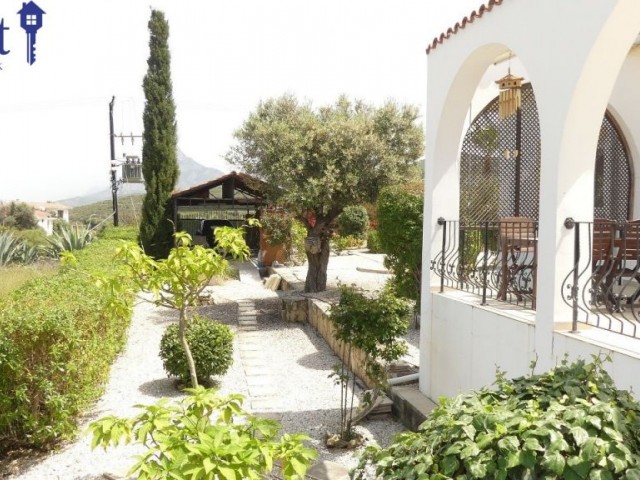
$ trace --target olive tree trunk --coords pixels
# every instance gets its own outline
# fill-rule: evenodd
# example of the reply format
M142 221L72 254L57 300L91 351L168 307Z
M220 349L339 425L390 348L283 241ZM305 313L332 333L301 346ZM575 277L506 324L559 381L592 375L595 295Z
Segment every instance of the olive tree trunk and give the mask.
M305 284L305 292L318 292L326 290L327 282L327 269L330 251L330 233L325 227L325 223L319 223L308 231L308 236L305 240L305 247L308 263L308 269Z

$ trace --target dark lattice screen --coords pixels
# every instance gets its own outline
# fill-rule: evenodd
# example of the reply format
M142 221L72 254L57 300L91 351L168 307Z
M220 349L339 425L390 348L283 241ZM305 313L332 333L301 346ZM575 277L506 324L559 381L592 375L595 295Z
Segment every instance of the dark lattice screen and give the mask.
M528 83L522 87L522 107L519 113L500 120L498 116L498 99L494 99L473 121L464 138L461 154L460 186L461 190L460 219L465 222L476 222L492 220L509 216L524 216L538 219L540 156L540 140L538 115L533 90ZM520 123L520 142L517 138L518 123ZM520 179L516 182L519 163ZM509 158L504 157L508 150Z
M631 174L627 150L619 132L608 111L604 117L599 139L596 157L594 191L594 218L606 218L622 221L629 219L629 212L631 181Z
M522 87L522 107L520 112L502 120L498 118L498 101L497 97L479 114L475 117L463 140L460 164L460 219L464 222L480 222L512 216L525 216L538 220L539 206L540 143L539 123L534 93L529 83ZM628 219L630 191L630 170L627 152L618 130L607 112L603 120L597 151L595 178L594 218ZM504 152L509 152L508 159Z

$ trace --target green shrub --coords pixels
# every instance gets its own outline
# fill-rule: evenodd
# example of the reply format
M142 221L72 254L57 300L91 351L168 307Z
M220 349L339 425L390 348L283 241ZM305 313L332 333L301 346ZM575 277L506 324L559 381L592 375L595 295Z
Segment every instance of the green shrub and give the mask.
M93 264L101 267L103 272L113 272L119 265L113 261L113 241L97 241L84 251L79 263L80 271L61 271L57 274L31 280L2 299L0 311L0 452L5 447L22 445L47 446L59 439L72 437L75 432L77 415L86 410L101 394L112 361L124 345L130 317L130 309L116 313L108 305L109 300L101 289L86 275L94 270L84 270L83 259L93 258Z
M199 388L186 390L191 394L176 404L164 399L152 406L137 406L142 412L131 419L109 416L92 423L89 428L92 434L92 448L114 446L132 441L142 444L146 449L128 473L142 479L170 478L176 480L232 480L270 478L303 479L309 465L317 456L316 451L303 445L303 441L309 437L299 434L285 434L277 438L280 426L277 422L252 415L242 409L243 397L239 395L219 396L216 391ZM284 477L274 477L269 475L277 463Z
M338 230L341 236L352 236L363 240L369 224L369 216L366 209L360 205L359 205L345 207L342 213L337 217L336 221L338 226Z
M207 381L212 375L224 375L233 362L233 334L229 327L216 321L205 318L195 314L187 325L186 334L194 360L198 378L198 382ZM178 324L172 324L166 330L161 340L160 349L160 355L163 361L163 366L168 375L177 377L186 383L191 379L184 349L179 339Z
M385 265L394 272L393 280L398 294L417 301L416 307L419 308L422 264L422 244L423 196L421 184L409 184L385 188L381 193L378 199L378 233L381 247L386 256Z
M41 228L37 228L24 230L19 230L15 231L15 235L19 238L25 241L30 245L35 246L39 246L43 247L47 246L47 236L45 231Z
M341 389L341 405L340 438L348 442L353 436L353 426L363 416L362 412L354 418L354 400L356 379L351 348L360 349L364 353L363 368L374 388L373 394L362 402L365 410L372 407L381 389L385 387L387 382L387 365L403 356L408 349L401 337L407 333L409 309L407 302L395 296L389 288L384 288L377 297L371 298L362 291L352 287L342 286L340 300L337 305L332 306L330 319L334 329L334 338L342 344L342 362L335 367L332 376Z
M330 241L331 248L338 254L346 250L359 248L363 245L362 239L354 236L346 236L334 235Z
M518 479L640 479L640 403L627 392L618 390L604 369L600 357L592 363L578 361L570 365L566 362L547 373L507 380L499 373L496 390L486 388L448 400L442 400L417 433L412 432L399 435L393 445L383 450L372 448L367 450L352 478L369 478L365 472L368 464L383 479Z
M367 234L367 246L371 253L382 253L382 248L378 231L376 230L370 230Z
M268 238L268 243L273 246L278 245L290 243L291 232L293 217L286 212L281 210L267 210L261 213L259 221L264 231Z
M291 261L296 265L303 265L307 258L305 248L305 239L307 235L307 230L303 223L294 219L292 223L291 232L291 243L288 256Z

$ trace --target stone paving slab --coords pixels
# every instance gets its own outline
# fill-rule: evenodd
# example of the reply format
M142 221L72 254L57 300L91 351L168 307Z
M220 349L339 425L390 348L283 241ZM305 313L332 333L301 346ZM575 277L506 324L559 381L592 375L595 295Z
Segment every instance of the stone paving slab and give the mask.
M249 387L249 392L252 398L258 398L271 397L275 396L278 392L278 390L275 386L271 385L260 385L262 386Z
M315 480L349 480L349 470L343 466L333 462L327 461L321 461L313 465L307 472L307 478Z
M271 376L247 374L246 378L250 391L252 387L273 386L273 379Z

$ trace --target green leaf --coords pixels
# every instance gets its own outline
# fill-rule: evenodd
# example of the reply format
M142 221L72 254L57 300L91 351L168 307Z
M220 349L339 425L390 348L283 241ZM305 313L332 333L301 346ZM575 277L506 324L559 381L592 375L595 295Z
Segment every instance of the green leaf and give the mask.
M632 469L627 470L626 474L624 478L626 480L640 480L640 469L634 468Z
M220 466L219 465L217 469L220 474L225 480L241 480L241 478L237 476L237 472L232 469L227 467Z
M475 443L470 443L464 448L463 449L460 454L460 458L464 460L464 459L477 456L480 452L479 448L478 447Z
M562 454L558 452L554 452L546 455L543 461L543 465L554 473L560 476L563 472L565 467L565 460Z
M444 459L440 463L440 467L443 474L447 476L451 476L459 469L460 463L457 458L453 455L449 455L444 457Z
M591 463L583 460L579 457L571 457L566 461L565 475L574 475L574 478L583 479L587 478L592 466Z
M589 476L589 480L613 480L614 478L611 472L607 470L599 469L595 469L591 471Z
M513 436L508 436L498 441L498 447L504 450L517 452L520 448L520 443L517 437Z
M306 465L301 462L297 459L295 458L291 458L289 462L289 463L297 475L301 476L302 478L305 474L306 470Z
M615 454L610 454L607 458L613 468L615 473L619 473L623 471L627 468L628 464L626 460Z
M530 469L534 468L536 464L536 454L529 450L522 450L519 455L519 460L520 464Z
M588 433L584 428L580 427L573 427L570 431L575 441L578 446L582 446L587 440L589 438L589 434Z
M540 451L545 451L544 447L542 447L537 438L533 437L528 437L525 441L523 447L525 450Z

